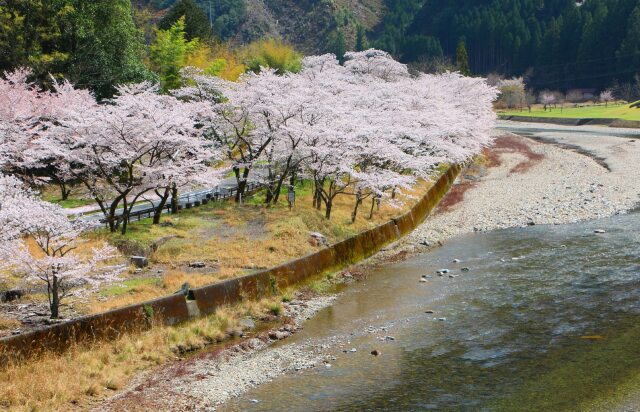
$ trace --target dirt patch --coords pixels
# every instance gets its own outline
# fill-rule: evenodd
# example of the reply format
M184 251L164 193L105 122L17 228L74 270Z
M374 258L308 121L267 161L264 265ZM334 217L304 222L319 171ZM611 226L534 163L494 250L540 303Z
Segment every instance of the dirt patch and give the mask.
M465 192L470 189L476 186L477 182L468 181L459 184L452 187L449 192L441 201L438 206L436 210L437 213L445 212L457 204L463 201Z
M523 155L527 158L527 160L518 164L511 169L509 173L523 173L530 169L530 168L544 159L544 155L534 152L529 145L520 139L512 135L506 135L496 138L493 147L484 151L484 154L488 160L488 167L496 167L501 165L502 163L500 156L505 153L515 153Z

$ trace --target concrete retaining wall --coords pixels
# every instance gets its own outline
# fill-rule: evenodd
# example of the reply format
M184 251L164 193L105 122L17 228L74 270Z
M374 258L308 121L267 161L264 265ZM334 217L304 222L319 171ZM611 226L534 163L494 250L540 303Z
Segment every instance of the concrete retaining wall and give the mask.
M318 251L272 268L241 277L190 290L188 296L191 301L195 300L199 314L211 314L220 306L271 295L281 288L296 284L327 271L338 269L371 256L388 244L411 232L428 216L449 189L462 169L459 164L449 168L410 211L393 220ZM0 339L0 364L10 360L19 361L47 351L60 352L75 343L84 343L114 338L124 333L149 328L153 319L169 326L190 319L187 301L183 295L173 295L95 315L91 315L20 335Z

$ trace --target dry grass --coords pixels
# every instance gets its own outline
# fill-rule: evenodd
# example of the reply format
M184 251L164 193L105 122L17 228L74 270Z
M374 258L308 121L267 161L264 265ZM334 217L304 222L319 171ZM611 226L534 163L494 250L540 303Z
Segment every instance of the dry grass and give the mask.
M0 330L5 330L18 328L21 326L21 322L16 319L0 315Z
M431 183L421 181L409 192L398 197L404 201L404 205L400 208L383 203L379 211L375 211L372 219L367 219L370 205L370 198L361 206L355 223L350 222L354 200L353 196L343 195L336 198L331 220L324 219L324 210L318 211L312 207L310 192L302 189L295 208L291 211L282 203L269 208L262 205L258 197L241 206L233 203L212 204L184 211L177 215L163 217L164 226L153 225L148 219L132 224L129 233L124 236L99 232L87 237L87 247L108 239L113 242L151 251L153 244L159 245L149 256L153 268L139 276L131 270L124 284L141 276L156 279L135 284L123 293L103 293L78 306L85 312L94 313L143 301L176 292L186 281L192 288L247 274L254 270L268 268L315 251L319 248L309 242L309 232L319 232L324 234L331 244L385 222L407 210L426 192ZM196 271L188 269L188 263L201 260L207 264L207 269ZM155 272L156 268L163 269L162 275Z
M105 397L110 396L117 390L123 388L134 375L142 371L176 359L181 352L198 349L239 333L240 329L238 320L246 316L258 317L273 313L282 298L278 297L249 302L237 306L219 309L215 314L173 327L158 326L139 334L127 334L113 341L99 343L89 346L73 346L63 355L46 355L19 365L10 365L0 371L0 408L18 411L45 411L84 410Z

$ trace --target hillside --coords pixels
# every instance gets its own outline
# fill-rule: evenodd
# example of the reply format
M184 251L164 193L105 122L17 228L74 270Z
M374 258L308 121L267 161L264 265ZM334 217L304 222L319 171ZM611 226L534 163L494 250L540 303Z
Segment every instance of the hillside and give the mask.
M381 22L385 12L384 0L218 0L214 1L204 0L196 0L208 16L216 34L220 38L238 44L243 44L264 37L280 38L291 44L304 53L321 53L329 50L337 32L341 32L345 39L347 49L353 49L355 45L357 27L361 26L365 31L373 31ZM133 0L133 5L139 10L148 10L157 22L177 0Z
M508 76L528 75L531 85L537 89L604 88L612 86L614 82L632 82L640 62L640 6L636 0L593 0L578 3L574 0L354 0L195 0L208 15L215 34L220 38L240 44L265 36L281 38L305 53L337 52L356 48L357 33L368 38L366 45L385 50L407 63L427 60L444 55L454 61L459 41L464 40L468 53L471 72L482 75L495 72ZM142 4L160 11L173 5L177 0L136 0L137 5Z

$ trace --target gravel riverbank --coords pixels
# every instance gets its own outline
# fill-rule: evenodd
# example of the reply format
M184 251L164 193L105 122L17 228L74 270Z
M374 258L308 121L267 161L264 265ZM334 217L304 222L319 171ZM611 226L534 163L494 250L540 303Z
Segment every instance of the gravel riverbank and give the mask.
M554 126L519 124L524 133L529 134L534 140L500 130L495 131L496 135L504 136L504 142L491 151L490 157L498 161L498 166L485 168L483 177L468 176L460 179L462 188L456 188L463 200L445 209L441 208L420 227L393 248L394 251L420 251L426 244L435 244L462 233L541 224L564 224L585 220L601 218L625 212L636 207L640 201L640 132L621 131L621 136L606 134L610 130L596 127L571 129ZM509 127L511 122L500 122L501 127ZM540 130L533 133L527 126Z
M425 251L425 246L434 245L458 234L502 228L543 224L562 224L614 215L634 208L640 200L640 132L617 131L618 136L603 128L564 128L558 126L499 123L502 128L518 128L533 139L510 134L503 129L494 131L499 138L496 147L489 151L487 164L468 170L437 212L412 234L380 254L382 259L404 253ZM328 349L342 342L276 342L290 332L284 328L237 344L221 352L204 354L138 377L130 388L97 410L215 410L217 405L281 374L325 364L331 361ZM286 315L294 319L292 329L299 328L303 321L333 302L330 296L286 305Z
M92 410L97 411L214 411L217 405L243 393L253 387L269 381L285 373L311 368L332 359L325 352L328 343L314 342L305 342L297 344L279 344L279 342L294 333L302 327L302 323L320 310L330 305L336 297L323 295L310 298L301 297L284 304L283 318L287 320L284 325L275 329L258 333L252 338L248 338L225 349L205 351L189 359L180 360L159 370L146 372L136 377L126 390Z

